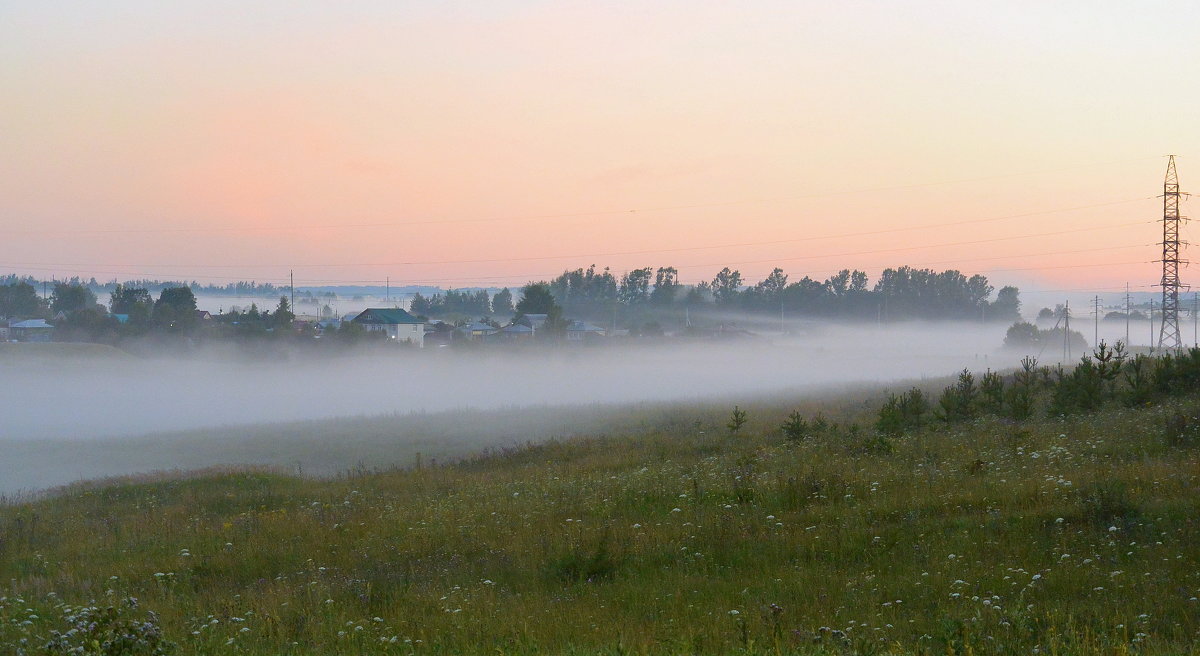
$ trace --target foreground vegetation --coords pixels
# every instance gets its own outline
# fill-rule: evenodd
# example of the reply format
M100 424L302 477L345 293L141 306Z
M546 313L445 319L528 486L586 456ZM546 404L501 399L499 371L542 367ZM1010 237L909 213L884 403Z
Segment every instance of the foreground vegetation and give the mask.
M639 436L578 438L539 444L454 464L317 481L263 471L225 472L70 489L53 497L0 510L0 653L243 654L673 653L1192 654L1200 634L1200 448L1195 437L1200 400L1181 389L1128 407L1115 401L1083 411L1046 415L1055 402L1052 388L1027 420L988 415L947 417L902 431L858 428L876 422L878 404L831 406L827 419L804 419L784 406L739 408L742 418L700 413L695 422L667 421Z

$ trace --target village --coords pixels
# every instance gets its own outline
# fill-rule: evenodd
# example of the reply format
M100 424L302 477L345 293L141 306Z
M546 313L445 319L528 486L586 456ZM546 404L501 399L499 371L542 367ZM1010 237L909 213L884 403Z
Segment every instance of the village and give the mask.
M327 304L312 308L313 313L294 313L288 296L280 296L275 310L260 310L257 304L223 307L216 312L197 308L196 295L184 286L163 289L156 301L145 289L116 288L107 305L97 301L96 294L84 286L60 284L49 298L39 299L22 283L0 287L0 292L10 297L28 297L26 303L9 303L0 308L0 342L22 343L87 342L132 346L140 341L206 343L225 341L248 343L267 341L322 344L389 344L414 348L442 348L465 345L506 348L537 344L595 345L627 339L676 337L722 339L754 337L753 333L730 321L706 321L703 328L693 323L688 307L677 313L641 313L604 326L586 320L564 317L563 309L538 285L500 315L475 316L451 312L436 318L418 314L393 302L391 307L374 306L339 315Z

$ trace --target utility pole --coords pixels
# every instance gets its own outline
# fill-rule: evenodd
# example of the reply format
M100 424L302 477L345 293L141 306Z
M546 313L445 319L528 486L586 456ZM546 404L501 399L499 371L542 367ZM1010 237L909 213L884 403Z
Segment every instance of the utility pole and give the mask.
M1192 313L1194 328L1194 347L1200 347L1200 323L1197 319L1197 310L1200 309L1200 303L1198 303L1198 296L1195 291L1193 294L1193 304Z
M1069 298L1064 304L1064 362L1068 362L1071 360L1070 337L1070 325Z
M385 305L390 302L390 276L385 278Z
M1125 343L1128 348L1130 342L1130 324L1131 302L1129 290L1129 283L1127 282L1126 296L1125 331Z
M289 273L290 299L290 309L294 316L296 313L295 299L294 276L294 270L290 270Z
M1158 342L1159 348L1167 348L1180 349L1182 345L1178 322L1180 280L1179 275L1180 264L1186 264L1186 260L1181 260L1179 251L1181 244L1179 233L1180 222L1185 219L1179 215L1179 205L1181 194L1175 166L1174 155L1170 155L1164 183L1163 206L1163 234L1162 277L1161 281L1163 318L1160 327Z
M1094 298L1094 339L1093 346L1098 346L1099 342L1098 332L1100 312L1100 301L1097 294Z

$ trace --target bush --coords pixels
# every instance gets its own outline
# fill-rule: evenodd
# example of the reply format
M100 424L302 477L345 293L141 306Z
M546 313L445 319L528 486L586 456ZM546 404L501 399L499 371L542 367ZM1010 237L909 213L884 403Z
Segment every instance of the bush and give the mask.
M1189 447L1200 444L1200 418L1189 412L1175 411L1167 417L1164 423L1164 437L1167 444L1171 446L1182 447Z
M785 422L781 425L780 430L788 441L796 442L804 440L810 437L814 433L813 426L797 411L792 411Z
M1077 411L1094 411L1115 395L1115 379L1119 374L1125 359L1124 344L1118 341L1115 347L1109 347L1102 340L1091 356L1085 356L1072 370L1070 374L1065 374L1060 367L1057 373L1057 378L1052 393L1051 414L1065 415Z
M569 583L586 582L596 582L612 578L618 568L618 562L609 549L609 534L605 532L594 547L589 549L577 544L567 553L552 563L551 572L556 579Z
M974 418L976 411L976 403L978 392L974 377L969 370L964 369L959 375L956 383L945 388L939 400L939 418L948 423L953 423L968 420Z
M743 427L746 422L747 417L747 413L736 405L731 414L730 420L727 426L731 434L736 434Z
M128 616L139 607L137 599L130 596L118 605L73 608L64 606L62 611L69 628L63 632L51 631L50 639L43 648L45 654L81 654L89 656L165 656L174 652L174 645L164 640L156 614L147 611L144 621Z
M1151 359L1145 355L1139 354L1126 362L1123 368L1123 376L1126 386L1122 400L1128 407L1143 405L1151 401L1153 396L1153 387L1151 381L1150 369Z
M1037 359L1027 355L1021 362L1021 370L1014 375L1013 384L1005 391L1005 402L1006 416L1014 420L1021 421L1029 418L1034 413L1036 398L1035 392L1038 381L1038 374Z
M983 412L997 415L1002 412L1004 405L1005 391L1003 379L999 373L988 370L982 377L980 381L980 408Z
M1128 528L1135 524L1141 516L1140 509L1131 498L1124 481L1104 479L1084 486L1079 490L1082 517L1099 528L1103 528L1119 524L1123 528Z
M876 430L883 434L895 436L900 435L907 431L917 429L923 425L924 417L929 411L929 405L922 391L915 387L897 397L893 394L879 411L879 418L876 423Z

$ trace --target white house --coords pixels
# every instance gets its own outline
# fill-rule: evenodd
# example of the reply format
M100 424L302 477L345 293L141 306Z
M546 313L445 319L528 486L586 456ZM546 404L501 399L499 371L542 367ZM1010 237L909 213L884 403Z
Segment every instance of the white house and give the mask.
M583 321L572 321L569 325L566 332L566 337L568 341L577 342L581 342L605 336L605 329Z
M367 308L353 318L353 322L360 325L368 331L381 331L386 333L390 338L399 342L409 342L419 347L424 347L425 323L402 309L396 308Z

